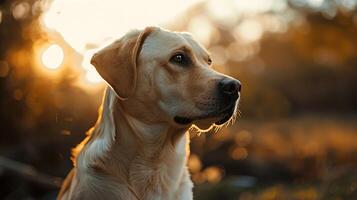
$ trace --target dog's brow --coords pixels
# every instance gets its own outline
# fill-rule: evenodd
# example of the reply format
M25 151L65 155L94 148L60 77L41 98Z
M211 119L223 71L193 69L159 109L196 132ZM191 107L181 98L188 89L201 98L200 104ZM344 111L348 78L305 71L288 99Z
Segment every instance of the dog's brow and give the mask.
M180 47L175 49L174 52L181 51L182 51L188 54L192 55L193 53L191 49L186 46L182 46Z

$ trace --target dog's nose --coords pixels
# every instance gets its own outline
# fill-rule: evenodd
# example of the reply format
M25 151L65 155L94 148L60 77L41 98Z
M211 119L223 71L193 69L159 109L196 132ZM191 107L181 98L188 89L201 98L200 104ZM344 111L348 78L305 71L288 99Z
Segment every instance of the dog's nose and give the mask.
M242 91L241 90L241 85L239 81L229 78L223 78L218 84L219 89L222 94L225 98L234 99L232 100L237 100L239 96L238 92Z

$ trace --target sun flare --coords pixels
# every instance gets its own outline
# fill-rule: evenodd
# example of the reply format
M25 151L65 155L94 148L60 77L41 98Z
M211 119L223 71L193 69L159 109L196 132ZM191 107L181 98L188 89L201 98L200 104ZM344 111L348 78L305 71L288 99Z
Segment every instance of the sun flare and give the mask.
M57 69L62 65L64 57L64 53L62 48L57 44L50 44L52 45L48 46L46 50L42 53L41 57L42 65L48 69L52 69L53 70Z

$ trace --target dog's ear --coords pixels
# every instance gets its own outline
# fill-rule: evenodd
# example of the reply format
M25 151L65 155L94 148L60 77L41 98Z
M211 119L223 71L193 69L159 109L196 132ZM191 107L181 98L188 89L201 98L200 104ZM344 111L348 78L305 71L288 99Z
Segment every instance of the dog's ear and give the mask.
M102 77L114 90L120 99L124 100L131 96L135 91L136 84L137 78L137 60L143 43L145 39L154 29L153 27L149 27L142 31L136 31L129 33L117 41L111 44L93 55L91 59L91 63Z

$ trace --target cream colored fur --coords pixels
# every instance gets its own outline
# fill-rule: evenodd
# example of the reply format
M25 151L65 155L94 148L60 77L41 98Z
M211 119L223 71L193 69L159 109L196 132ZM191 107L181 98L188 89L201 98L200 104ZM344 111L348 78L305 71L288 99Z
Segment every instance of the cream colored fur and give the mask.
M159 28L150 27L142 31L135 31L131 32L118 41L107 47L94 56L92 60L98 71L110 86L106 88L98 120L93 128L88 131L87 136L73 151L74 167L65 180L57 199L67 200L72 199L112 199L135 200L141 199L156 200L188 200L193 199L192 189L193 185L186 165L189 154L189 135L185 132L194 124L202 129L208 129L221 116L211 116L207 118L197 120L189 124L178 124L173 120L176 115L194 116L202 115L208 110L216 109L217 101L212 95L216 89L217 81L227 76L216 72L209 68L209 55L189 34L185 33L170 32ZM169 62L173 52L186 50L193 59L192 68L182 68Z

